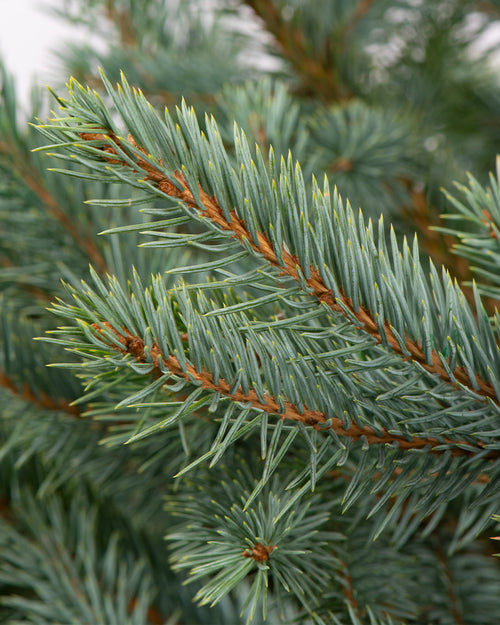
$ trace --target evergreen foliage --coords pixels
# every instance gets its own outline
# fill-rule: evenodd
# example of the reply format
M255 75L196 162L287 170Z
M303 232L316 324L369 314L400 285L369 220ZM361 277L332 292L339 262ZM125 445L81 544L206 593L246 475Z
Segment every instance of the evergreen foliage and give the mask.
M59 14L104 38L102 50L70 43L63 54L70 83L52 87L52 114L37 96L31 126L18 122L14 83L2 68L0 115L1 310L0 389L0 623L281 623L379 625L419 623L489 625L500 621L500 572L491 540L499 532L500 482L500 173L490 174L497 151L500 89L491 48L478 53L477 43L500 13L497 2L381 0L376 2L189 1L92 0L61 3Z

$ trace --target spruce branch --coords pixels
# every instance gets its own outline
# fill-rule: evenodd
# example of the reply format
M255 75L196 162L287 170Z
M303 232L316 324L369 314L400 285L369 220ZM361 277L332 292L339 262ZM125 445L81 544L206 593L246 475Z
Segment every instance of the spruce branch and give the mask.
M187 207L197 210L202 209L204 217L209 220L221 230L231 232L231 237L236 238L247 247L250 246L255 253L263 257L283 275L288 275L300 284L304 284L307 291L329 306L332 310L347 316L358 328L362 329L375 339L376 343L387 342L391 349L405 360L417 363L428 372L437 375L446 382L457 383L479 393L486 399L490 399L500 406L500 401L492 382L482 379L478 373L471 379L470 371L464 366L457 366L451 371L443 359L434 349L425 353L419 341L397 333L388 320L384 320L382 329L380 321L376 321L372 312L362 305L355 306L352 299L339 286L337 295L325 283L320 268L312 266L305 268L301 267L299 257L291 253L283 246L278 256L276 248L265 233L257 232L255 237L234 209L227 216L214 196L209 195L200 185L195 197L183 174L177 171L171 176L167 176L150 161L140 156L141 152L146 154L146 150L138 147L134 138L129 134L128 142L134 149L137 169L146 173L145 180L153 182L160 191L170 197L179 198ZM103 150L108 156L103 157L107 162L128 164L111 157L127 149L115 135L81 132L80 137L86 141L96 141L111 142Z
M159 613L152 603L154 587L146 561L130 562L130 557L123 545L123 537L116 532L109 536L109 542L101 552L95 532L97 517L97 507L90 507L83 491L78 492L71 501L70 509L66 509L62 496L53 496L50 501L38 501L28 489L22 489L10 506L16 525L4 518L0 518L0 548L3 552L0 567L0 582L2 586L2 605L11 611L12 623L21 622L15 619L16 612L26 610L30 617L22 622L47 624L53 622L83 622L102 623L119 622L125 625L158 624Z
M101 414L109 421L123 419L115 408L130 407L138 412L128 429L128 437L121 436L120 442L142 441L156 433L159 443L170 429L174 434L178 425L191 429L195 423L212 441L197 451L198 457L176 474L180 476L209 459L213 467L236 441L261 431L261 455L265 460L261 489L290 449L294 439L303 440L314 452L304 473L314 482L334 464L344 465L349 456L356 468L348 472L343 507L349 508L364 494L368 499L366 514L377 514L377 534L404 509L406 499L411 495L410 510L418 504L415 519L427 515L477 481L474 499L483 521L492 517L489 502L498 489L499 466L491 461L498 455L495 446L496 431L487 432L487 424L496 427L489 417L485 419L484 443L467 428L462 430L463 408L456 404L445 411L428 397L416 415L415 404L398 401L384 405L385 415L368 393L360 399L356 389L371 382L359 379L350 394L348 378L342 378L348 389L312 366L298 356L290 363L284 351L294 332L250 333L251 342L243 343L238 334L245 317L208 316L206 304L194 309L186 289L166 293L159 276L146 291L135 279L132 293L125 294L115 279L109 279L110 289L94 273L95 292L84 283L82 293L70 288L77 305L56 304L53 312L78 321L79 329L61 328L57 333L66 338L56 340L84 359L80 367L87 379L96 381L95 368L102 372L105 391L112 374L115 386L129 371L138 380L125 399L122 392ZM429 418L430 428L409 428L400 417L407 411L418 420ZM323 420L308 428L310 414ZM298 354L294 344L287 346L290 353ZM336 372L344 361L340 358L337 365L331 364ZM272 442L266 444L268 430L272 432ZM436 418L443 413L443 420L436 428ZM396 421L389 420L392 411L399 417ZM153 382L140 382L147 375ZM286 415L295 420L285 424ZM419 449L421 438L427 446ZM94 385L93 394L100 388Z
M266 618L267 603L266 598L268 593L279 603L281 594L293 593L310 614L318 604L318 590L335 581L338 561L331 553L331 545L343 542L343 536L327 527L334 501L323 502L317 494L305 493L298 497L290 492L283 492L283 485L277 476L250 506L246 503L254 481L245 462L239 458L238 469L230 484L224 483L220 499L216 501L210 496L213 475L205 485L194 479L186 484L189 496L176 494L167 498L167 510L181 522L168 533L167 538L172 547L172 560L176 570L189 569L188 582L209 578L194 597L202 604L216 604L243 578L253 577L244 606L247 624L253 619L258 603L262 604L263 619ZM224 479L223 472L213 471L220 479ZM227 522L235 531L227 532Z
M141 93L131 89L124 79L117 92L103 76L107 88L130 131L128 140L122 138L99 96L73 82L70 89L72 101L59 100L67 117L41 127L42 132L71 151L73 156L102 175L104 165L110 180L118 180L151 193L177 200L186 217L205 226L209 231L196 236L201 240L227 241L227 251L238 241L248 252L275 269L277 279L291 278L302 291L370 336L377 344L462 392L469 393L472 399L498 406L500 360L496 333L481 312L481 301L476 298L479 317L476 321L460 290L445 273L441 279L431 264L431 287L418 262L419 253L415 242L412 254L406 243L400 251L391 232L391 250L385 243L383 223L379 223L379 242L375 245L371 222L367 227L360 216L358 226L348 205L345 209L336 193L332 199L327 185L322 191L313 183L312 207L308 205L300 168L282 160L279 168L271 148L267 165L258 149L253 160L243 134L235 130L236 171L223 147L214 120L207 119L207 137L200 129L194 113L185 106L178 112L179 122L176 126L168 113L163 122ZM190 234L165 235L173 237L172 245L192 242L197 238ZM168 220L152 227L152 233L168 224ZM231 309L222 308L218 314L228 314ZM173 224L180 213L173 210Z
M477 543L454 554L447 552L443 544L441 532L437 531L429 540L428 553L422 553L427 573L420 572L418 580L420 591L433 593L433 600L428 600L421 608L422 617L426 622L475 623L481 610L486 608L482 622L488 625L494 625L498 619L498 613L496 605L497 598L491 589L491 582L498 574L498 567L492 557L481 552ZM432 575L427 574L433 569Z
M95 288L69 289L77 305L56 304L53 311L78 323L79 328L62 328L60 342L85 359L82 369L115 371L115 381L135 374L137 385L127 397L121 396L118 406L153 412L150 420L138 422L128 441L137 441L183 422L202 408L222 421L210 449L190 464L191 469L209 458L214 465L232 444L260 426L264 458L268 428L273 430L273 453L266 458L261 489L289 449L298 431L314 451L303 473L314 484L317 468L345 463L349 456L357 466L341 504L347 509L374 490L382 494L366 513L376 517L374 537L403 514L412 485L419 491L409 504L427 515L464 491L484 471L492 479L477 489L474 505L482 506L497 493L497 431L500 360L497 329L485 314L476 290L477 319L457 285L430 265L430 278L422 271L418 246L398 245L394 231L388 246L381 220L376 239L372 224L355 215L325 183L322 191L313 179L312 196L309 200L300 168L289 158L277 160L271 147L267 156L257 148L252 152L242 132L235 127L234 153L226 151L214 119L206 118L203 132L194 111L183 104L174 120L167 111L162 120L142 94L125 82L116 89L102 76L117 111L113 113L96 93L72 81L69 101L59 99L64 115L39 128L51 141L50 150L61 148L95 176L140 191L139 204L160 197L170 205L150 211L162 220L117 229L141 229L154 238L147 246L172 248L190 244L218 256L217 260L175 270L220 276L203 284L185 284L168 291L159 275L146 291L134 276L127 290L111 277L108 287L94 274ZM231 287L251 288L253 293L232 294ZM170 402L163 390L182 396L181 401ZM153 381L144 385L136 378L152 373ZM267 420L272 413L293 423L283 427L283 419ZM400 461L405 465L400 474L393 473ZM381 473L374 487L368 477ZM318 444L321 429L329 433ZM289 432L281 442L281 430Z

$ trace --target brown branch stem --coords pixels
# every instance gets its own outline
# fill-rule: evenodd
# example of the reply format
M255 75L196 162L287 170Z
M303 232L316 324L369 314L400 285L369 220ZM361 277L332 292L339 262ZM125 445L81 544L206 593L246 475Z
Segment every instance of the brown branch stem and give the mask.
M126 49L137 46L138 39L136 30L134 26L130 12L126 9L121 9L116 5L120 5L113 0L106 0L105 7L105 14L110 23L116 26L118 30L122 47Z
M245 0L246 3L264 23L266 28L274 37L285 60L289 62L295 71L300 81L300 91L307 95L319 98L325 102L344 101L352 98L353 94L347 85L340 82L332 48L333 37L327 37L322 48L314 49L310 42L305 39L303 30L284 19L281 10L268 0Z
M35 405L45 410L58 411L62 411L74 417L80 417L80 411L78 407L73 405L66 400L61 399L55 400L42 391L36 394L25 383L20 387L7 375L0 370L0 386L7 389L20 399Z
M353 585L352 577L351 577L348 564L345 559L340 558L334 551L334 555L339 558L342 590L343 597L351 607L358 618L361 618L364 614L364 610L360 608L359 604L356 597L356 591Z
M342 33L342 37L344 42L348 39L359 22L364 18L366 14L372 6L374 0L359 0L354 11L349 20L344 27Z
M40 199L52 215L63 227L70 235L75 242L89 258L95 266L96 270L103 274L106 271L107 265L96 244L91 238L82 236L77 228L54 197L43 185L38 178L32 172L26 171L23 176L27 185Z
M82 236L76 225L69 217L57 200L44 185L37 171L29 162L29 155L23 155L17 147L8 142L0 141L0 152L12 160L16 173L24 182L29 189L36 195L47 210L62 226L78 246L89 258L92 263L100 273L105 273L107 265L96 244L91 237Z
M198 383L202 388L217 392L235 401L246 405L251 404L255 409L279 416L283 419L287 419L320 429L333 429L336 434L356 440L364 438L371 444L398 445L399 450L420 449L430 447L432 452L438 454L443 452L432 449L438 445L446 444L454 446L451 452L453 456L469 456L483 451L483 446L479 441L474 449L466 449L456 446L462 442L443 438L439 440L432 438L406 437L389 433L385 430L378 432L367 426L362 427L352 422L347 431L341 418L328 418L322 411L305 409L302 413L293 403L284 402L284 412L272 395L264 394L264 403L253 389L244 394L239 388L236 392L231 392L231 385L222 378L215 383L210 372L204 369L200 371L190 364L186 364L186 371L183 370L175 356L163 354L155 342L148 350L149 357L146 353L145 344L142 338L131 333L125 327L120 334L109 322L103 322L104 327L115 335L121 346L120 348L108 342L103 336L102 327L98 324L92 324L93 329L101 338L107 346L116 349L123 354L131 354L139 363L152 362L155 368L155 375L160 376L159 357L170 372L191 382ZM493 450L484 457L494 459L500 457L500 450Z
M449 599L451 611L456 625L465 625L465 621L456 589L452 569L450 565L449 558L444 549L442 543L435 539L434 541L437 557L443 576L447 594Z

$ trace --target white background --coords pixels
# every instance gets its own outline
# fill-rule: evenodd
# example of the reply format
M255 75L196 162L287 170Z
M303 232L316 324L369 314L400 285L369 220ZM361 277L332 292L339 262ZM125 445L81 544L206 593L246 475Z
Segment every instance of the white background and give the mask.
M26 101L30 88L33 84L44 87L55 80L60 82L62 77L59 63L53 50L62 50L62 42L69 40L73 31L64 21L50 14L46 7L54 6L56 0L0 0L0 55L9 72L15 75L20 104Z

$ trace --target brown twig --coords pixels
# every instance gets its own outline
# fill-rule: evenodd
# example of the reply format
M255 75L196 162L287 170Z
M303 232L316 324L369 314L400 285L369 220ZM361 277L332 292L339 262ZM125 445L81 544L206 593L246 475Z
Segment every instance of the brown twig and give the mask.
M437 539L432 542L434 542L437 558L443 574L447 592L450 603L450 607L453 617L453 622L457 625L465 625L464 615L460 606L460 602L455 589L455 584L449 561L449 558L445 551L441 542Z
M117 26L120 36L120 43L125 49L137 46L137 33L132 20L130 13L127 9L121 9L117 8L115 0L106 0L105 7L105 13L106 17L112 24Z
M7 375L0 370L0 386L7 389L20 399L33 404L45 410L63 411L72 416L77 417L81 417L80 409L76 406L72 405L69 401L61 399L55 400L42 391L36 394L24 383L20 387Z
M235 401L275 415L280 415L282 419L287 419L320 429L333 429L336 434L356 440L364 438L371 444L397 445L402 450L430 448L433 453L443 453L433 449L435 446L445 444L454 446L451 452L452 456L470 456L483 451L483 445L480 441L472 450L469 443L467 449L456 446L462 442L443 438L439 440L432 438L408 438L385 431L377 432L367 426L362 427L352 423L347 431L344 427L344 420L337 418L328 419L322 411L305 409L302 413L293 403L284 402L284 410L271 395L265 393L262 400L253 389L244 394L241 389L231 392L231 384L221 378L215 383L211 373L203 368L200 372L191 364L186 364L186 372L182 369L176 357L162 353L156 342L146 351L143 339L131 333L124 327L120 333L108 322L103 322L103 326L115 336L121 347L111 344L104 338L102 327L98 324L92 324L93 329L106 345L124 354L130 354L139 362L153 362L155 375L160 376L159 358L170 372L191 382L195 381L204 389L215 391ZM491 450L484 458L495 459L500 457L500 450Z
M404 178L400 180L410 194L411 203L410 207L403 207L402 213L404 217L414 224L419 236L419 245L422 250L431 257L435 264L444 266L459 283L464 294L470 303L474 303L474 293L472 288L464 283L472 281L473 275L467 260L452 250L457 240L450 235L440 233L437 228L439 224L438 216L435 209L429 204L423 189L415 187L409 179ZM498 301L489 297L483 297L482 302L488 314L492 315L498 307ZM485 215L485 226L487 223L487 215ZM492 236L494 235L493 227L491 228Z
M146 616L148 625L162 625L165 623L165 619L158 610L155 606L152 605L147 608ZM138 602L137 597L133 596L130 600L127 607L129 614L133 612Z
M438 232L434 227L438 225L438 216L435 209L430 205L425 195L425 190L419 187L415 187L412 181L407 178L402 178L401 182L408 191L410 196L410 206L402 207L402 213L405 219L413 223L419 234L419 244L421 249L432 258L435 264L447 267L453 266L453 275L461 284L465 281L470 280L472 276L468 263L458 256L453 257L450 251L454 241L450 236L445 236ZM473 302L472 292L466 292L467 298Z
M359 21L364 17L371 7L373 0L359 0L354 11L349 20L343 29L343 36L345 41L355 28Z
M53 297L53 293L45 291L41 288L29 283L16 279L16 285L21 288L22 291L30 294L33 299L52 301ZM9 259L3 258L0 262L0 266L6 269L14 268L15 264Z
M350 89L339 81L338 71L335 66L331 38L326 39L323 49L314 50L305 39L303 31L298 27L286 21L281 12L273 3L266 0L245 0L246 3L264 23L267 29L274 37L281 50L283 56L291 65L295 71L300 81L299 91L305 95L311 95L319 98L325 102L337 101L350 99L353 95Z
M83 236L80 232L76 224L70 219L65 211L54 196L47 190L35 168L29 163L29 155L25 155L21 154L18 148L9 142L0 141L0 152L12 161L17 175L23 180L26 185L39 199L46 209L48 213L54 217L71 237L78 247L89 257L90 261L100 273L105 273L107 265L95 242L91 237Z
M339 572L341 576L342 593L346 601L351 607L358 618L362 618L365 611L361 609L356 598L356 591L353 585L353 581L349 571L348 563L343 559L339 558L340 566L340 570Z

